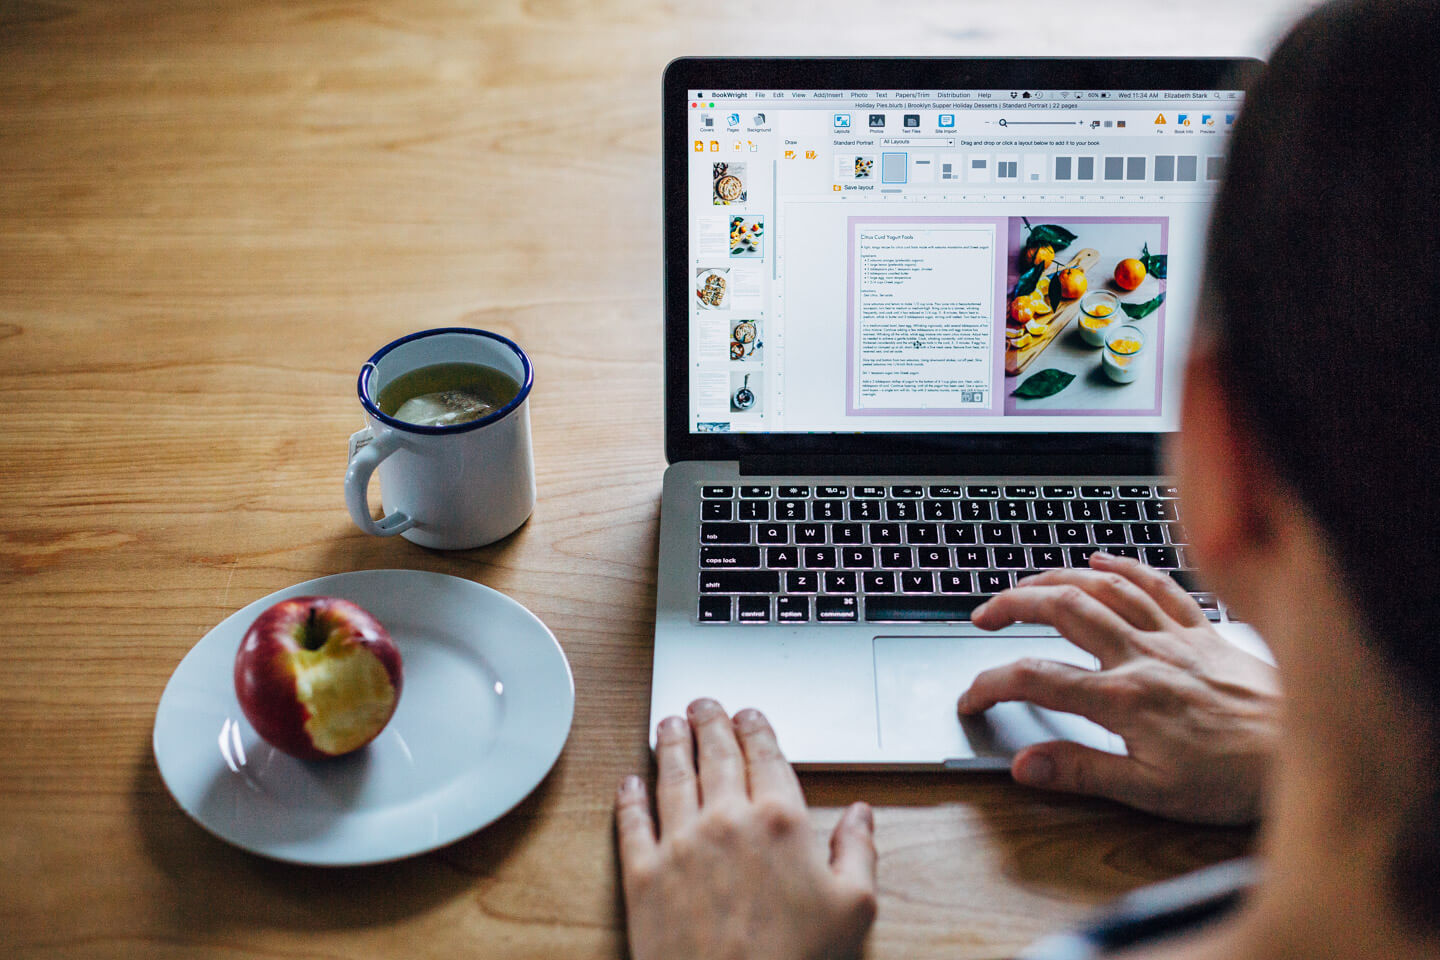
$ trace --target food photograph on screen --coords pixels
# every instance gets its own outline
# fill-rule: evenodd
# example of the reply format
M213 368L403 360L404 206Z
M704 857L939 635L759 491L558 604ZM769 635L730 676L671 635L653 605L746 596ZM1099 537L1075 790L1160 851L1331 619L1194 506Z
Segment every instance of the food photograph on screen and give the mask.
M1005 414L1139 415L1158 411L1164 337L1168 225L1164 217L1073 217L1015 217L1010 220L1004 328L1005 350Z

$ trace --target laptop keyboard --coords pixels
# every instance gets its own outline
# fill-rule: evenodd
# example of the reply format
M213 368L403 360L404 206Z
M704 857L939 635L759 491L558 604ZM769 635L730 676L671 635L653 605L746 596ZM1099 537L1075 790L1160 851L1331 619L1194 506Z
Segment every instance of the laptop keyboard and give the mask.
M1055 568L1087 568L1089 554L1097 550L1135 558L1167 572L1198 601L1210 620L1221 620L1221 607L1213 594L1202 592L1188 563L1185 538L1172 486L1077 484L1052 485L825 485L700 486L698 621L705 623L893 622L966 621L976 607L1024 576Z

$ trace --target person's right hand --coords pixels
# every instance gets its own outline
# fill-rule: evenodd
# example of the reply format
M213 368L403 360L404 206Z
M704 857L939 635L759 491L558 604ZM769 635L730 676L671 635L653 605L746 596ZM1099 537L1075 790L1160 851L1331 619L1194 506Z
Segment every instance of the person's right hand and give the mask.
M1019 622L1048 624L1101 661L1099 671L1046 660L1028 659L981 673L957 703L961 715L973 715L1004 701L1022 701L1087 717L1124 738L1129 755L1120 757L1064 740L1037 744L1020 751L1012 762L1012 774L1020 783L1057 790L1104 796L1166 817L1204 823L1246 823L1258 818L1262 789L1276 746L1279 687L1275 669L1223 639L1195 602L1166 574L1129 559L1096 552L1089 570L1052 570L1029 578L973 611L972 622L988 631Z

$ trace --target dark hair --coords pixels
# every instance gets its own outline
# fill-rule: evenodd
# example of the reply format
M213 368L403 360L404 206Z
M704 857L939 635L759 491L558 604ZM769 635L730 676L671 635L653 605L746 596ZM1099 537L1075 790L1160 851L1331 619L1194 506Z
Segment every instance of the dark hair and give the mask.
M1440 408L1440 355L1431 315L1440 301L1440 117L1440 4L1415 0L1353 0L1326 5L1302 20L1282 42L1248 97L1236 126L1208 241L1207 316L1229 397L1287 482L1319 524L1340 564L1376 649L1437 731L1440 724L1440 504L1436 502ZM1423 784L1392 865L1393 892L1407 920L1427 930L1440 929L1440 792L1433 777Z

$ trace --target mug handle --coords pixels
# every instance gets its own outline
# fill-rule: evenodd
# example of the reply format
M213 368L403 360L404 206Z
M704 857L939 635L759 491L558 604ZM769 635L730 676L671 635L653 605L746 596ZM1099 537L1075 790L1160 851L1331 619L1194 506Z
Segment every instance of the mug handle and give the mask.
M347 507L352 520L362 531L375 536L392 536L411 528L415 523L414 519L399 511L391 512L378 521L372 519L368 499L368 485L374 471L382 461L401 447L401 439L394 431L386 430L377 435L367 426L351 436L349 444L349 462L345 478L345 494Z

